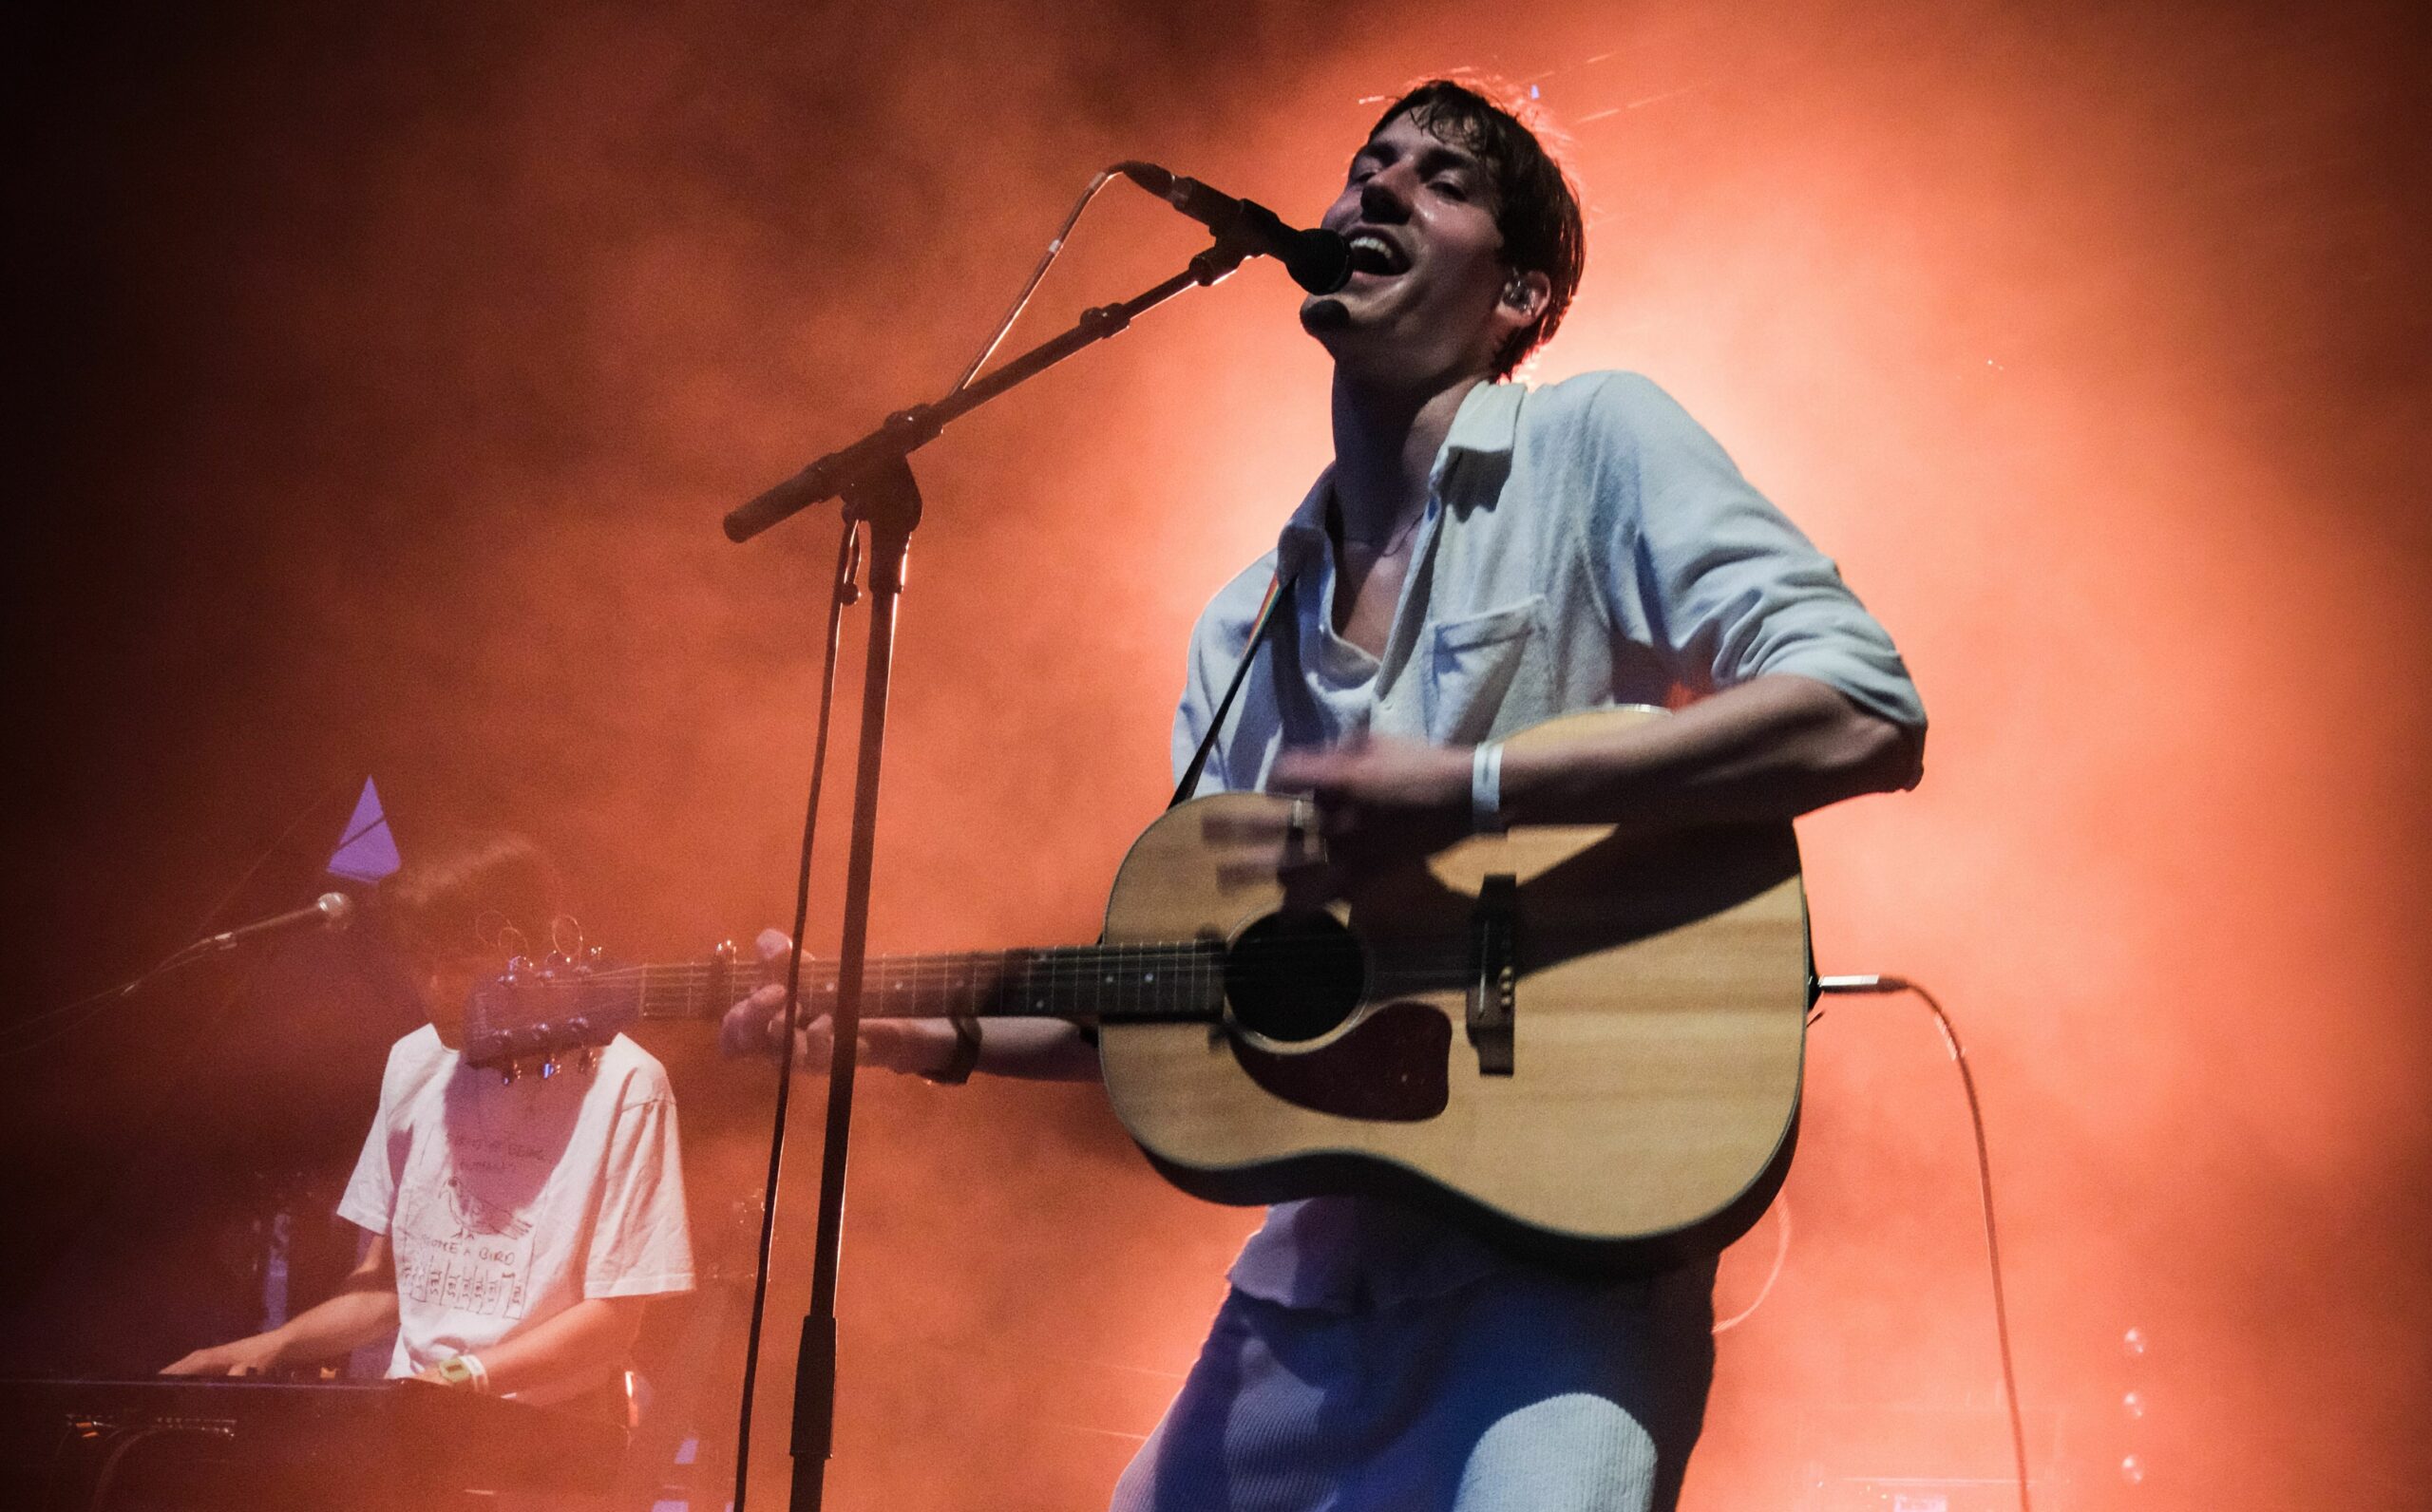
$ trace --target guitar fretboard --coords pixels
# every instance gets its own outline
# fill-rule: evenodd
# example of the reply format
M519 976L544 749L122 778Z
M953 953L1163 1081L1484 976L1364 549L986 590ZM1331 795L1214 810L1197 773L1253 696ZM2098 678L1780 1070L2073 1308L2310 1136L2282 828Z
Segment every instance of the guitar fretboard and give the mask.
M1224 999L1224 960L1214 944L1195 941L1182 944L1108 945L870 958L865 965L862 1011L864 1017L1045 1016L1096 1022L1204 1020L1218 1017ZM599 989L630 980L642 1018L712 1018L723 1014L737 999L765 985L784 983L786 962L711 961L619 968L598 973L590 979ZM839 993L840 976L833 962L805 962L800 988L807 1010L823 1011Z

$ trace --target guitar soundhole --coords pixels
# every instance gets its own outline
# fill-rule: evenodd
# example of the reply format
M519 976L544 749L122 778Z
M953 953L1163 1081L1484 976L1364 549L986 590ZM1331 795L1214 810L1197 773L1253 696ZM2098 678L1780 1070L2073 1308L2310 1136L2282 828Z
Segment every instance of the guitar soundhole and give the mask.
M1234 1018L1243 1027L1282 1044L1315 1040L1349 1019L1363 996L1365 967L1360 947L1351 931L1329 913L1318 912L1269 915L1249 925L1235 941L1226 959L1226 992Z

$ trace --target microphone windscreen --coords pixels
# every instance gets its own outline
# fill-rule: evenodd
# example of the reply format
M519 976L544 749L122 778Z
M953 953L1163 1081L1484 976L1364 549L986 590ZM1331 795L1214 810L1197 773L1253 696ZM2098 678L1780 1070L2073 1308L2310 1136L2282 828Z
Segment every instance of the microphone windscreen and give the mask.
M1307 301L1301 311L1301 320L1304 331L1313 335L1346 328L1351 321L1347 308L1337 298L1320 296Z
M1176 177L1169 171L1155 164L1137 161L1126 161L1116 164L1109 171L1122 175L1151 194L1163 198L1168 197Z
M1335 293L1346 285L1353 270L1348 239L1334 231L1317 229L1296 234L1285 260L1288 274L1307 292L1320 295Z

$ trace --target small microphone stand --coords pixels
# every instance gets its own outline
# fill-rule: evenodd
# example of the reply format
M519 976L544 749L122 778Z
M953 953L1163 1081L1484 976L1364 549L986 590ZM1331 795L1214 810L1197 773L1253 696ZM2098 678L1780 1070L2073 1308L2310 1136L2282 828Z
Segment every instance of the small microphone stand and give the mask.
M954 421L1088 346L1124 331L1140 314L1190 288L1213 285L1257 250L1244 238L1220 236L1181 272L1128 301L1090 309L1067 331L935 402L891 414L876 430L817 461L724 517L725 534L739 544L815 503L841 495L845 520L869 531L868 582L872 602L863 686L862 723L832 1025L834 1031L814 1247L811 1299L797 1357L790 1444L793 1459L790 1503L793 1512L816 1512L823 1503L825 1467L832 1450L837 1339L835 1300L881 772L898 611L911 535L922 518L922 501L907 458ZM734 1512L744 1512L748 1422L738 1459ZM764 1216L760 1258L764 1288L775 1217L773 1207ZM799 1015L799 972L789 972L786 1016L789 1030ZM786 1127L781 1115L771 1137L780 1156Z

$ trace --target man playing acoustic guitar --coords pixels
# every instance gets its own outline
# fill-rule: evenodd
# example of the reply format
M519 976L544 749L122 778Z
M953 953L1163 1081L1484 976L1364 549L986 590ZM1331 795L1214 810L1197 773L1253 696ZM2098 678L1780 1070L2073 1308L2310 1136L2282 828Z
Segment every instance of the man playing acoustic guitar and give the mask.
M1359 149L1323 224L1350 238L1356 271L1344 290L1303 302L1302 324L1333 355L1333 461L1285 523L1276 548L1217 594L1196 627L1173 743L1177 772L1192 766L1271 593L1275 611L1207 756L1197 789L1307 793L1332 877L1350 879L1407 864L1473 833L1519 825L1597 823L1636 831L1786 820L1846 797L1914 785L1926 718L1898 653L1825 558L1743 480L1717 444L1654 384L1605 371L1536 388L1507 379L1560 324L1585 263L1582 215L1566 175L1517 117L1466 85L1435 80L1393 103ZM1710 1259L1634 1280L1591 1279L1520 1258L1436 1218L1371 1197L1332 1196L1277 1205L1230 1270L1231 1289L1188 1383L1114 1492L1120 1512L1316 1508L1537 1512L1671 1508L1698 1432L1712 1370ZM978 1068L1013 1075L1094 1075L1098 1060L1083 1032L1058 1021L865 1021L864 1057L950 1082ZM1628 704L1677 706L1674 715L1502 747L1504 737L1568 711ZM731 1040L760 1038L779 993L764 990L730 1016Z

